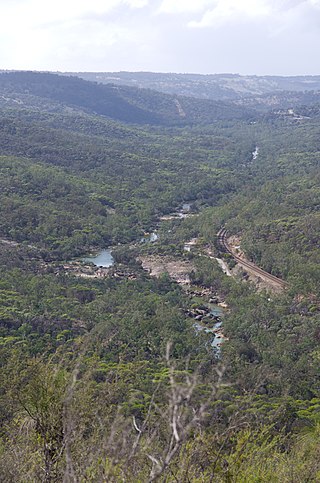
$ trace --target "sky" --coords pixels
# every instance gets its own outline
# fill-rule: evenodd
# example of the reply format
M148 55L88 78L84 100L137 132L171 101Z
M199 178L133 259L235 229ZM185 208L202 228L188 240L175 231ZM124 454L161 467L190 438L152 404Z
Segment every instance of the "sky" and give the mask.
M320 0L0 0L0 69L67 71L90 71L95 72L140 71L194 73L232 73L266 75L287 75L320 74Z

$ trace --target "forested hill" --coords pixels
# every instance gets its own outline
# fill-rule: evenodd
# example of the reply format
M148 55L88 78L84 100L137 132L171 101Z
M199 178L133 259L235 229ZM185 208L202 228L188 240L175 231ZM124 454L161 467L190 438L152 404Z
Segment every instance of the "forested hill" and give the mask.
M170 127L170 123L176 124L173 111L171 119L166 117L166 105L178 112L172 97L150 91L99 85L74 78L26 72L0 74L0 136L1 156L11 156L10 161L2 157L3 182L6 186L2 193L3 217L1 223L0 236L32 242L49 251L51 256L63 258L86 251L91 245L105 246L111 243L127 242L142 236L158 216L173 209L182 200L202 198L209 204L234 188L235 178L223 165L238 160L247 160L253 148L251 139L240 142L230 139L220 131L220 124L215 115L221 109L221 117L226 116L231 125L239 120L232 118L234 112L241 114L245 125L251 123L243 107L229 107L222 103L214 103L204 106L205 101L191 100L190 108L194 129L180 117L183 129L179 126ZM199 117L201 126L207 118L209 127L214 116L216 129L204 132L194 120ZM159 104L159 112L149 110L152 103ZM207 162L211 163L210 171L203 175ZM123 114L130 123L117 120ZM142 119L144 123L154 121L156 125L141 125ZM75 211L76 198L82 208ZM140 109L133 102L139 96ZM107 112L108 116L99 114L94 110Z
M280 103L268 107L273 95L261 94L259 101L253 88L249 111L244 105L187 98L138 88L107 85L45 73L17 72L0 73L0 481L20 483L174 482L313 483L320 481L320 243L320 122L318 93L278 93ZM243 269L221 245L217 234L223 226L236 253L284 281L280 292ZM95 266L87 259L111 250L113 266Z
M254 112L245 108L218 101L205 101L161 93L147 89L141 89L136 87L118 86L111 84L104 85L86 81L76 77L67 77L48 73L26 72L3 72L0 76L0 105L16 105L55 110L68 107L104 116L117 121L139 124L148 124L168 126L173 125L185 125L210 123L225 119L245 119L254 116Z
M118 85L122 85L135 86L154 89L165 93L217 100L235 100L240 98L253 97L274 94L279 94L285 91L289 92L320 91L320 76L263 76L231 74L210 74L206 75L196 74L161 73L143 72L80 72L78 73L68 73L68 75L76 75L86 80L95 81L102 83L112 83Z

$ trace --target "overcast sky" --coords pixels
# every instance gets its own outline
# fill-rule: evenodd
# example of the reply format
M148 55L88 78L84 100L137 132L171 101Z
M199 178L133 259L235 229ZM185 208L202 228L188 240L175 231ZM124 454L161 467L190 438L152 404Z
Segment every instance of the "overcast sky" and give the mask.
M0 69L58 70L63 71L141 71L218 73L225 72L245 74L320 74L320 0L0 0Z

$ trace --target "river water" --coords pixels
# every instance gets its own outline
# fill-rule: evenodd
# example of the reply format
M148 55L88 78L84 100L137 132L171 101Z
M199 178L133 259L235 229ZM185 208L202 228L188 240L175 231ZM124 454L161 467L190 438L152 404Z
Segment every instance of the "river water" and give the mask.
M114 259L112 256L112 248L102 250L95 255L85 257L80 260L83 262L88 263L92 263L98 267L108 268L114 265ZM159 236L156 232L152 232L141 239L141 243L152 243L158 240Z
M186 212L190 212L191 208L191 204L189 203L183 203L182 207L182 211Z
M111 253L111 249L105 249L101 251L96 255L90 256L83 258L82 257L82 261L88 263L92 263L97 266L105 268L109 268L110 267L114 264L114 260Z
M155 232L153 232L147 235L142 238L141 239L141 243L152 243L158 240L159 239L159 235Z
M202 331L213 335L213 337L211 341L211 345L214 349L218 356L221 352L221 346L224 340L219 333L215 332L222 327L222 322L220 321L221 322L216 322L212 328L205 327L202 325L198 323L194 324L195 329L200 332Z
M219 331L222 327L222 322L220 319L224 314L223 310L215 304L209 304L210 314L215 318L219 318L211 327L207 327L201 323L195 322L194 326L197 331L203 331L212 334L213 338L211 344L218 356L220 355L221 349L221 345L223 342L223 338L219 333ZM98 267L108 268L114 265L114 259L112 256L112 248L101 250L97 255L88 256L81 259L84 263L92 263ZM142 243L151 243L155 242L159 239L159 235L155 231L143 237L140 241ZM182 210L177 214L182 217L185 213L190 211L191 206L187 203L182 205ZM190 250L190 245L186 244L185 249Z
M211 341L211 345L214 349L218 357L221 353L221 346L224 342L224 338L221 334L221 330L223 325L221 318L223 317L224 313L223 309L213 304L208 304L211 309L210 314L220 319L215 321L212 326L213 327L208 327L203 324L196 322L194 324L195 329L200 332L202 331L209 334L212 334L213 337Z
M259 148L260 147L256 146L255 151L252 152L252 159L253 161L257 159L259 154Z

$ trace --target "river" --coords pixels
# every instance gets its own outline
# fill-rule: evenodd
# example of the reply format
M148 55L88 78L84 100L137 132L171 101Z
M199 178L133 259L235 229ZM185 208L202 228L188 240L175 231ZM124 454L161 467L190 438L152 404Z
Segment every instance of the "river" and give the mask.
M97 266L100 267L107 268L111 267L114 263L114 260L112 256L112 250L110 249L105 249L101 251L96 255L90 256L80 259L84 262L88 263L92 263Z
M212 334L213 338L211 344L218 356L221 350L221 345L224 339L222 328L222 323L221 318L223 317L224 313L223 309L216 305L217 304L206 304L209 310L208 315L212 320L209 327L200 321L195 321L194 326L197 331L203 331ZM102 250L95 255L84 257L80 260L85 263L91 263L98 267L108 268L114 265L115 262L112 256L112 248L107 248ZM158 232L153 231L140 239L140 243L155 243L159 238ZM191 211L191 205L188 203L184 203L179 211L173 215L183 218ZM192 246L196 244L196 239L192 239L191 241L185 244L184 249L190 251Z
M257 159L259 154L259 148L260 147L256 146L255 151L252 152L252 159L253 161Z
M217 355L220 356L221 352L221 346L225 339L222 327L223 323L221 319L224 315L223 309L216 305L210 304L209 306L211 309L210 313L216 320L211 327L207 327L207 326L200 322L195 322L194 325L195 329L200 332L202 331L209 334L213 334L213 338L211 341L211 345L214 349Z
M151 243L155 242L159 239L159 235L155 232L153 232L141 238L141 243Z
M114 259L112 256L112 248L109 248L102 250L95 255L85 257L80 259L83 263L91 263L98 267L108 268L114 265ZM151 243L155 242L159 239L159 235L155 232L153 232L143 237L140 241L142 243Z

